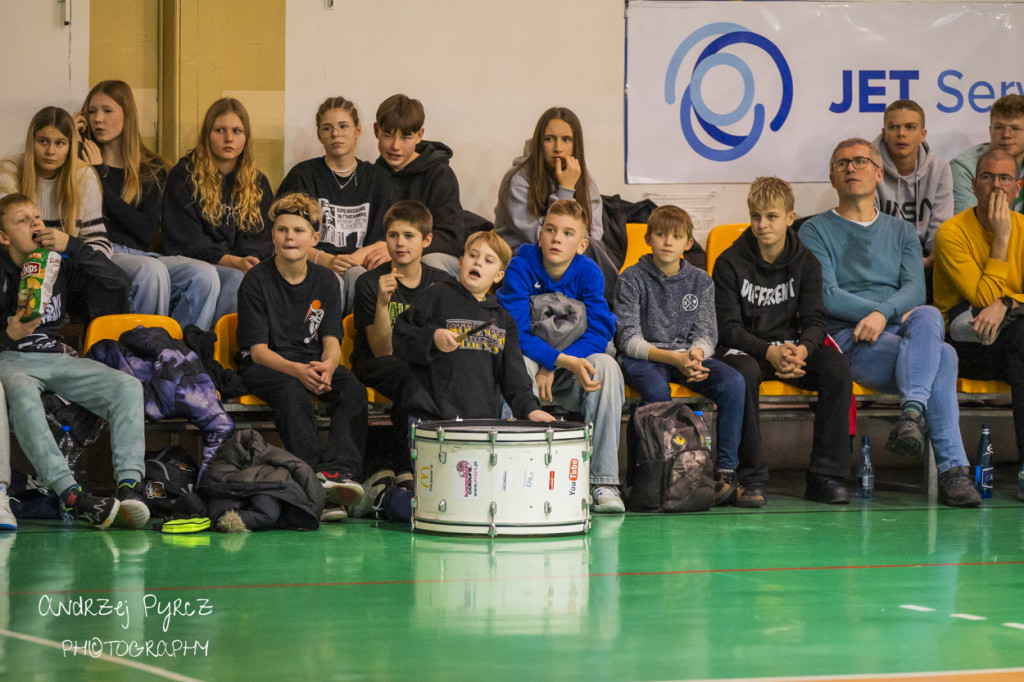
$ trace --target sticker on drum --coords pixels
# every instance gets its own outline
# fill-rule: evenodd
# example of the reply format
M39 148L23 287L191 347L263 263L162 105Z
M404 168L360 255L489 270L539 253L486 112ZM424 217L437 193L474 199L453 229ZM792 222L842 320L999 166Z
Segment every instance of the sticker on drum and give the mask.
M412 433L416 485L412 521L413 529L443 533L481 535L554 535L586 533L590 527L589 480L592 435L590 426L570 422L540 423L525 421L465 420L421 423L414 426Z

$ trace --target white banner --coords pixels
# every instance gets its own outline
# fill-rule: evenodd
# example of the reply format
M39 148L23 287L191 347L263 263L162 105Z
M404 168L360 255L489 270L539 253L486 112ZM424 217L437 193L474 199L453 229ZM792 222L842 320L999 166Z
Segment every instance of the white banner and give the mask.
M760 175L776 175L792 182L827 181L827 160L837 141L850 137L876 138L881 132L884 107L896 99L913 99L924 108L931 151L948 160L972 145L988 141L989 108L1003 94L1024 94L1023 4L854 3L822 4L807 2L631 2L627 7L626 172L628 183L745 183Z

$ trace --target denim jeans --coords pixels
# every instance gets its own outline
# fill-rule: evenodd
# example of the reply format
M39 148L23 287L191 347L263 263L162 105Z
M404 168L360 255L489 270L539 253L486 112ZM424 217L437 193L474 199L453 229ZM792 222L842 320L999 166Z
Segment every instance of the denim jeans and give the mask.
M716 468L734 470L738 467L738 450L741 439L744 414L744 381L740 373L723 362L714 358L706 359L703 363L709 370L709 376L701 382L689 382L676 367L646 360L642 360L623 356L619 359L626 382L642 395L642 404L672 400L669 381L681 384L716 403L718 407L718 417L716 427L717 453Z
M53 353L27 353L5 350L0 356L0 379L5 391L15 433L24 452L35 468L43 484L59 494L76 482L50 431L40 396L43 391L51 391L81 406L108 421L110 426L115 482L127 478L143 481L145 448L143 391L141 383L129 374L112 369L94 360Z
M182 256L163 256L159 254L132 249L118 244L113 244L112 261L127 274L130 280L129 300L132 312L143 314L170 315L183 328L191 323L205 330L212 330L217 299L220 289L220 283L214 265Z
M216 303L214 319L218 320L225 315L237 313L237 292L245 273L238 269L228 266L214 265L220 280L220 290Z
M959 409L956 392L958 361L954 349L944 341L944 322L938 310L930 306L920 306L912 310L903 323L886 327L875 343L854 342L852 327L843 329L833 334L834 341L849 358L853 380L875 390L899 394L903 402L916 401L926 405L925 417L934 450L937 471L941 473L955 466L964 466L968 464L959 429Z
M619 481L619 464L618 457L622 406L624 402L624 383L621 370L613 357L605 353L595 353L586 358L596 369L596 380L601 383L601 388L593 392L587 392L576 380L572 372L562 368L556 368L552 388L552 394L556 402L566 409L583 414L585 422L593 424L593 444L594 454L591 462L590 483L594 485L617 485ZM525 357L527 369L532 380L540 367L537 362ZM536 382L533 390L536 394Z

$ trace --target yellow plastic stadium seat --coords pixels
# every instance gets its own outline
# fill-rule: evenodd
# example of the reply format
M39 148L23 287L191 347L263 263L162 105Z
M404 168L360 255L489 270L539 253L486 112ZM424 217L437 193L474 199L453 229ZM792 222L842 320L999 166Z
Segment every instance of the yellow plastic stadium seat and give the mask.
M102 316L94 319L90 324L86 332L83 352L87 353L93 344L100 340L107 339L118 340L121 334L139 326L166 329L172 338L181 339L183 334L179 324L172 318L158 315L138 314L120 314Z
M707 242L705 249L706 255L707 273L713 273L713 267L714 263L724 250L728 248L740 235L743 231L749 227L749 223L737 223L735 224L725 224L714 227L708 235Z
M669 383L672 398L689 398L700 397L698 394L688 389L683 385L675 383ZM625 394L627 398L641 398L640 394L627 384L625 387Z
M351 370L351 356L354 350L354 342L356 334L356 330L354 324L354 314L349 314L343 318L344 335L341 341L341 365ZM390 402L389 398L369 387L366 388L369 402L373 403Z
M787 396L812 396L817 395L815 391L804 390L781 381L773 380L761 381L759 389L759 395L772 397Z
M650 246L646 243L645 238L647 227L647 223L626 223L627 243L627 249L622 267L620 269L620 273L629 267L637 263L642 255L652 252Z
M234 358L239 349L236 337L239 316L235 313L223 316L217 322L214 329L216 336L214 352L214 357L225 369L238 370ZM236 402L243 405L267 405L264 401L254 395L248 394L238 398Z
M1009 393L1011 389L1009 385L1004 382L996 380L979 380L963 378L958 378L957 385L958 392L972 394L986 394Z

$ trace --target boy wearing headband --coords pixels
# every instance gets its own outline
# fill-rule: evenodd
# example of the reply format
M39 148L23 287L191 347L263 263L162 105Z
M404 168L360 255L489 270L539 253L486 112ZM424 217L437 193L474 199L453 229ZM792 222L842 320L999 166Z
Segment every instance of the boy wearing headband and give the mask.
M307 262L308 252L318 243L321 212L318 203L303 194L291 194L276 200L269 211L275 255L253 267L245 276L239 288L237 341L241 350L240 375L250 391L268 403L275 411L275 423L285 448L312 466L326 490L327 504L320 521L338 521L347 517L345 506L358 503L362 497L362 486L355 482L360 475L367 430L367 403L365 387L345 368L339 365L343 332L340 294L335 276L324 267ZM326 444L322 444L315 424L312 397L325 406L332 422Z

